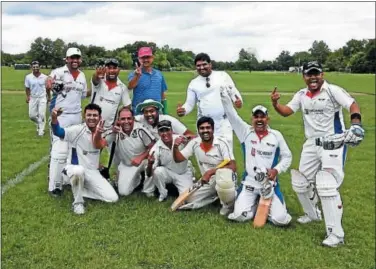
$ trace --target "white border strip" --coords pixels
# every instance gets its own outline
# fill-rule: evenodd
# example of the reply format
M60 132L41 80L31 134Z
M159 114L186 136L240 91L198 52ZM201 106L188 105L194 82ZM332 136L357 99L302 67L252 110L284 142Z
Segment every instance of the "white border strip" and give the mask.
M1 185L1 195L2 195L11 188L18 184L22 182L26 176L27 176L35 170L41 165L49 159L49 155L45 156L40 160L31 164L30 166L25 169L20 173L16 175L17 176L13 178L8 180L2 187Z

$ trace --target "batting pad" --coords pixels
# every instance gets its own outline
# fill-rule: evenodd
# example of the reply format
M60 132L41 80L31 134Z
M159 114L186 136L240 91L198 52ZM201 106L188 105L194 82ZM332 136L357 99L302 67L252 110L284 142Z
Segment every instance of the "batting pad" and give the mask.
M234 203L235 199L236 192L235 189L235 184L233 180L233 172L231 169L227 168L217 169L215 176L216 181L216 185L215 188L220 199L225 205L231 205Z

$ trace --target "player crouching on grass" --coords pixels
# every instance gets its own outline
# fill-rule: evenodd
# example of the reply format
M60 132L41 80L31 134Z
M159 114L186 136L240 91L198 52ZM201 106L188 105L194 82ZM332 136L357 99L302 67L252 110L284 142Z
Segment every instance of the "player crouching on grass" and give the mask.
M257 202L261 195L264 199L271 199L270 211L268 217L271 222L276 225L286 225L290 223L292 217L287 213L286 205L279 187L278 179L277 175L286 171L290 167L292 159L292 154L285 140L279 131L269 128L268 124L269 120L267 109L260 105L253 108L252 113L252 126L249 125L240 118L233 106L231 99L225 88L221 94L222 104L234 131L241 143L245 159L246 169L246 176L243 181L241 190L236 200L234 210L228 217L231 220L242 222L250 220L255 216L256 210ZM265 182L259 182L264 178L259 178L262 173L267 174L268 180Z
M113 127L114 132L104 138L102 137L104 130L104 124L99 125L93 139L94 144L97 149L101 149L114 142L116 143L114 158L114 165L117 166L118 178L117 184L119 195L126 196L130 195L141 182L141 172L145 171L149 150L155 145L155 139L143 125L135 121L133 111L126 107L124 107L118 111L118 125ZM154 197L155 186L153 182L150 178L146 178L144 182L142 192L146 194L147 197Z
M220 212L221 215L227 215L232 211L235 199L236 192L235 187L235 180L236 164L231 150L227 142L221 137L214 136L214 122L212 118L208 117L201 117L197 122L197 126L199 137L192 139L180 152L179 147L185 139L184 137L176 138L173 148L174 159L176 163L185 161L194 154L197 160L202 176L201 180L205 184L189 197L187 203L178 209L195 209L200 208L213 202L219 197L222 205ZM225 160L231 160L224 168L218 169L216 167Z
M146 171L147 176L149 177L153 176L153 180L160 194L159 199L160 202L164 201L168 196L168 192L166 188L166 184L171 183L177 187L179 194L180 194L193 185L192 179L193 175L187 160L179 163L176 163L173 158L173 145L175 141L180 135L173 134L171 121L164 120L159 122L157 126L160 139L156 143L150 151L148 159L148 165Z
M95 148L92 141L92 137L101 119L101 108L95 104L88 104L84 109L85 122L84 123L62 128L59 126L58 117L62 112L60 108L53 108L51 115L51 126L54 135L70 143L77 153L78 159L78 163L68 164L62 171L64 177L67 177L72 187L72 191L74 199L73 206L73 210L75 214L84 214L85 212L83 197L100 200L107 202L117 202L118 196L113 188L110 184L100 173L98 169L100 157L100 150Z

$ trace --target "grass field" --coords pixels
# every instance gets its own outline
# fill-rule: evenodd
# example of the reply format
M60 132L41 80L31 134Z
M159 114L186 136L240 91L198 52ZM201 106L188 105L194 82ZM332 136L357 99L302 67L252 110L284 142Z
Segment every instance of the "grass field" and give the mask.
M361 106L366 137L360 147L349 149L345 171L346 175L341 190L344 207L343 223L346 235L346 245L337 249L328 249L320 246L325 230L323 222L299 226L295 219L303 213L291 185L289 173L283 174L280 181L288 209L293 218L292 225L287 228L278 228L269 224L263 229L255 231L250 223L241 224L230 222L219 215L219 204L192 212L169 212L168 208L172 202L172 197L163 203L148 199L137 192L113 205L87 199L86 205L87 213L83 216L74 216L71 210L72 195L68 190L61 199L53 199L47 193L47 163L45 162L16 185L8 189L2 196L2 249L1 256L2 268L12 269L29 268L74 269L124 268L139 269L143 268L190 269L218 268L307 269L359 269L370 269L375 267L375 77L370 75L326 74L330 82L337 83L352 92L363 92L371 95L357 95L356 99ZM6 68L2 72L2 90L13 90L2 93L2 156L1 185L9 187L18 174L48 154L49 148L49 137L37 138L34 126L28 118L24 95L15 91L23 91L23 77L29 71L16 71ZM276 84L282 92L293 92L303 86L301 77L295 74L267 73L232 73L235 82L244 95L245 106L238 112L248 122L250 108L259 103L271 108L268 96L244 93L270 91ZM284 119L270 109L271 126L283 133L293 154L292 168L297 168L302 144L304 140L301 113ZM169 91L169 110L173 116L177 101L184 101L186 88L194 73L165 73ZM238 141L235 139L235 154L240 175L243 171L243 162ZM194 130L195 112L182 120L188 127ZM292 94L282 94L282 102L287 102ZM347 112L345 118L348 126L349 119Z

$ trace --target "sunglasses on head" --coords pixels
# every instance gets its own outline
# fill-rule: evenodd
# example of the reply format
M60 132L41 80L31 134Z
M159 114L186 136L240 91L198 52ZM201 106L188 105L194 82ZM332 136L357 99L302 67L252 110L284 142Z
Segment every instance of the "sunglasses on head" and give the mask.
M113 64L118 65L119 65L119 61L117 59L111 58L113 59L109 59L105 60L105 65Z

